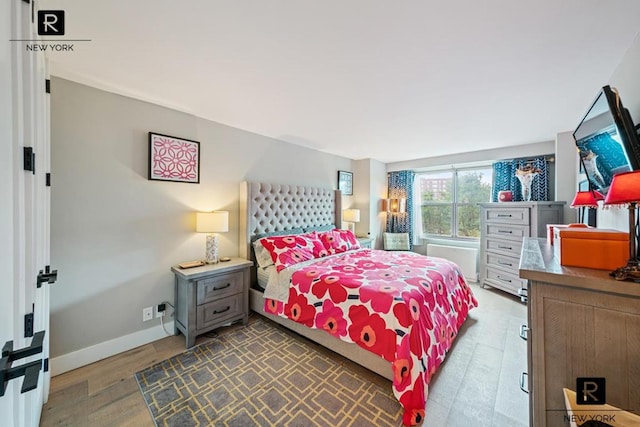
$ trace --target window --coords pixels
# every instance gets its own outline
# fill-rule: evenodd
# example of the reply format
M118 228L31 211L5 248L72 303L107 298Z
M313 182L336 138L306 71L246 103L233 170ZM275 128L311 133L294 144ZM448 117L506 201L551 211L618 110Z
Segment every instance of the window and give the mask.
M480 208L477 204L491 201L492 180L493 172L491 166L459 169L454 168L445 170L422 173L417 175L420 192L420 200L423 231L425 235L432 236L467 238L480 238Z

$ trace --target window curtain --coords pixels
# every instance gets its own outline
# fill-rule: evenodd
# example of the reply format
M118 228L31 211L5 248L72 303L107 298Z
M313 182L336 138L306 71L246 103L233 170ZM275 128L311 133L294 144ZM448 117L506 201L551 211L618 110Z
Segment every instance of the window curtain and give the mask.
M493 178L492 201L497 203L499 191L511 190L513 195L513 201L524 201L520 182L516 176L516 170L521 169L528 166L539 169L541 172L533 179L531 187L531 201L545 201L549 200L549 178L548 161L543 157L532 159L519 159L499 161L493 164L493 170L494 174Z
M413 233L413 240L411 241L413 245L422 245L422 237L424 233L423 229L422 212L422 198L420 185L416 181L416 176L414 172L413 187L413 195L412 199L413 209L413 225L412 229Z
M413 208L414 209L413 192L415 173L411 171L388 172L388 198L393 199L406 199L406 212L402 213L387 213L386 231L396 233L409 233L409 240L411 245L413 244L414 233L412 228L412 220L414 216Z

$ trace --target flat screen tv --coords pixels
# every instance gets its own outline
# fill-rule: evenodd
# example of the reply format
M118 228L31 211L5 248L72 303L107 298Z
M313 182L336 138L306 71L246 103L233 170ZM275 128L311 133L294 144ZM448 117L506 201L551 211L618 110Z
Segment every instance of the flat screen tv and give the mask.
M628 110L624 108L617 90L608 86L604 86L580 123L573 134L580 156L581 166L584 170L591 188L606 194L615 174L627 171L640 169L640 140L637 132Z

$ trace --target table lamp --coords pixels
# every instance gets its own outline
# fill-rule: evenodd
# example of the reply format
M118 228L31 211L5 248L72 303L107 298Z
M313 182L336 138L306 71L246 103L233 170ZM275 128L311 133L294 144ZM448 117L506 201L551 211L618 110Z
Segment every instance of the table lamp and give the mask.
M629 259L626 266L620 267L610 274L617 280L640 280L640 269L637 254L637 232L638 226L636 220L636 209L637 205L640 201L640 171L632 171L614 175L612 182L605 199L604 205L628 205L629 237Z
M206 251L205 262L208 264L214 264L219 262L218 248L219 232L228 232L228 217L229 213L226 211L215 211L211 212L197 212L196 217L196 231L202 233L208 233L206 240Z
M406 199L402 198L398 199L382 199L382 210L389 213L402 213L406 211Z
M576 208L580 210L580 222L584 224L584 216L587 208L597 208L598 206L597 202L604 199L603 195L597 191L593 190L594 191L579 191L577 192L571 205L572 208Z
M360 209L347 209L343 211L343 220L346 225L348 230L352 231L355 235L355 223L360 222Z

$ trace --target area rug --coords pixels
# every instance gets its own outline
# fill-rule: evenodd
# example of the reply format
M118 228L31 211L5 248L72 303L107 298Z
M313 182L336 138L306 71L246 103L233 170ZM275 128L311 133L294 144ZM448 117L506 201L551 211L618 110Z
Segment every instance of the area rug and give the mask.
M393 395L390 382L315 344L256 315L247 326L234 328L203 344L137 373L136 378L148 407L157 426L362 426L400 426L402 418L401 407Z

